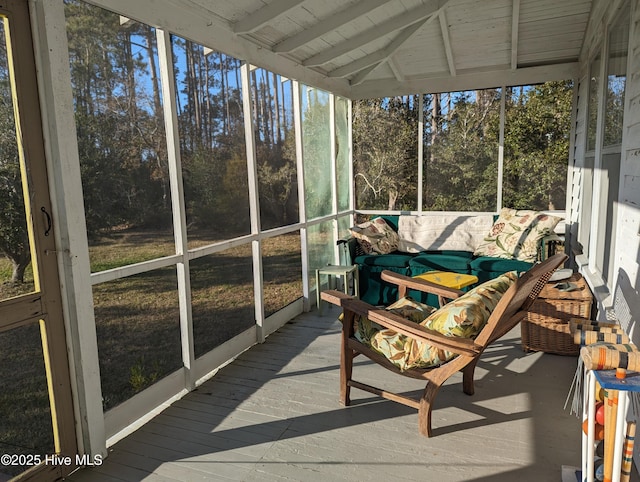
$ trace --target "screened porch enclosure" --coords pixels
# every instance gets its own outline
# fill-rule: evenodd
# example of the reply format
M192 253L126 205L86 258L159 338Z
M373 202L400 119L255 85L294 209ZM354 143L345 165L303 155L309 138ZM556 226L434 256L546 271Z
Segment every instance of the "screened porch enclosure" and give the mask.
M308 309L315 290L315 269L342 262L336 243L354 223L353 209L419 213L425 211L498 212L502 205L526 209L561 209L565 205L571 82L434 94L420 94L357 102L290 79L199 44L85 2L65 1L65 18L87 234L103 408L110 437L126 427L138 409L141 417L150 407L136 404L145 388L168 385L185 371L190 388L215 367L209 361L224 346L234 346L249 337L262 340L284 321L283 313ZM548 90L546 109L560 119L555 126L537 126L547 134L542 149L529 131L522 134L515 110L537 109ZM511 194L525 189L539 170L556 176L538 193L515 200ZM544 155L544 162L531 162L523 169L522 158ZM560 139L550 149L552 135ZM555 157L543 151L556 149ZM511 160L518 156L520 168Z
M380 214L496 214L504 207L552 212L565 218L565 248L596 294L597 318L621 314L626 328L632 330L637 296L637 245L616 246L621 234L634 241L640 216L635 208L639 80L637 76L640 44L639 9L634 1L570 0L561 5L531 0L490 0L483 9L470 0L400 0L343 2L163 0L152 3L120 0L37 0L31 2L36 58L61 287L80 453L101 454L173 402L200 387L249 347L263 342L297 315L314 310L316 268L345 261L337 243L359 219ZM33 276L27 268L25 290L32 290ZM56 429L43 424L43 440Z

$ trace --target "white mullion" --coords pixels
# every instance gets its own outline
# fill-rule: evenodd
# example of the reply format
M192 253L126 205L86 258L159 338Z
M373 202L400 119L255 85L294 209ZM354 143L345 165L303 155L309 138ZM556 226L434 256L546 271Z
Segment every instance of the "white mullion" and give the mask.
M347 121L348 129L348 147L349 171L348 175L349 181L349 209L351 212L350 219L351 225L355 225L355 195L354 188L355 190L354 175L353 150L353 134L352 130L353 110L353 103L351 99L348 99L348 117Z
M496 212L500 212L503 202L503 180L504 158L505 127L506 113L506 86L502 85L501 90L500 113L499 138L498 153L498 162L497 185L497 193Z
M261 230L258 189L258 181L255 138L251 97L250 65L245 61L241 68L245 136L247 160L251 229L252 234L257 235ZM257 341L260 343L264 342L265 337L263 332L264 316L263 278L261 244L260 237L252 241L253 274L254 282L254 299L255 319L257 326Z
M310 311L310 291L309 268L308 245L308 235L306 207L305 199L304 156L304 151L302 141L302 113L300 85L298 81L292 79L293 103L293 113L296 153L297 174L298 186L298 200L300 221L303 226L300 231L301 245L302 280L303 286L303 307L304 311Z
M65 22L64 5L58 0L41 0L36 2L30 2L32 28L45 142L50 191L54 219L58 221L54 234L57 248L70 256L58 254L58 263L60 272L63 310L66 331L79 453L93 455L106 455L106 441L94 309L90 278L90 265L82 188L81 173L73 108L73 97Z
M600 213L601 187L603 182L602 167L602 148L604 132L605 117L604 113L606 100L606 91L607 83L605 79L608 48L608 34L609 28L604 28L603 42L600 49L599 83L598 90L598 107L596 129L594 166L593 173L593 184L591 204L591 226L601 226ZM597 266L598 250L604 248L599 246L597 233L592 228L589 238L589 245L588 268L592 273L600 271Z
M157 28L156 33L163 100L163 104L168 160L175 245L176 253L180 258L176 265L177 270L182 358L184 367L185 387L190 390L195 388L195 379L192 371L195 362L190 283L190 273L188 256L186 214L183 186L176 100L176 89L173 66L173 57L170 33Z
M97 272L90 275L91 285L95 285L139 274L174 265L181 262L184 257L182 253L172 255L132 264Z
M338 172L336 155L337 151L336 146L336 127L335 123L336 119L335 112L335 106L336 98L334 94L330 93L329 96L329 122L330 144L331 172L332 207L332 214L338 214L338 189L337 174ZM334 259L336 264L340 264L339 255L339 248L336 242L339 235L338 221L337 218L332 223L333 230L334 252Z
M573 87L571 109L571 124L569 142L568 162L567 173L566 199L565 204L565 244L568 246L574 246L577 241L577 237L578 233L576 231L576 239L573 238L572 226L574 213L573 205L574 189L573 187L576 174L577 174L575 154L577 116L579 93L579 86L580 78L573 78ZM576 194L581 197L580 193Z
M422 213L423 209L423 182L424 168L423 164L424 156L424 111L423 113L424 105L424 94L419 94L418 103L418 152L418 193L418 205L417 207L418 213Z

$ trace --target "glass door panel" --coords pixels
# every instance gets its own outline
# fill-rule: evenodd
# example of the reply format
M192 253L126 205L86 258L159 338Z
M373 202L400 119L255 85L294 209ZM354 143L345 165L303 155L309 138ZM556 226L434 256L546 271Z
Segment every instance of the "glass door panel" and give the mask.
M8 33L7 28L8 21L5 17L0 24L0 300L30 293L36 291L31 263L32 249L27 223L27 214L24 201L23 178L20 160L22 153L17 141L13 96L11 86L6 38Z
M54 227L50 198L29 16L28 3L22 0L3 0L0 4L0 456L0 480L58 480L73 470L72 464L50 464L52 455L70 457L74 461L77 448L60 286L53 231Z
M0 454L12 457L6 461L3 459L0 465L0 481L3 476L15 476L43 460L47 454L55 453L55 447L47 380L39 324L36 322L0 333Z

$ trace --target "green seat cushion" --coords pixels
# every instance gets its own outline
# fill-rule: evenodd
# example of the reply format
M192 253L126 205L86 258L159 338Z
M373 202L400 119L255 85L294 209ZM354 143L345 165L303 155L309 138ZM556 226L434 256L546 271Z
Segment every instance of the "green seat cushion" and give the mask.
M360 264L359 267L359 293L360 299L374 306L387 306L395 302L398 298L398 290L397 285L381 280L381 271L388 270L407 276L411 275L408 267L371 266L373 265Z
M529 270L534 264L514 259L508 259L493 257L479 257L470 261L471 274L476 275L479 279L480 282L486 281L494 278L506 272L511 271L524 272Z
M472 253L463 251L443 251L441 252L421 252L412 259L409 264L413 276L427 272L436 270L468 274L470 271L470 262L472 258Z
M396 268L404 268L408 267L411 260L413 259L414 255L396 252L384 255L363 255L356 257L354 263L360 265Z

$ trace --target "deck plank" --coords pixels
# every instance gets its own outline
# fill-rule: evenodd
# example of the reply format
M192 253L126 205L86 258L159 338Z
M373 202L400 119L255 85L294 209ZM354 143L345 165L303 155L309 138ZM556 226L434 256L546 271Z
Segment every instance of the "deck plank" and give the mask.
M413 409L352 389L352 406L344 407L339 404L339 323L335 320L336 310L327 310L322 318L315 312L303 314L266 339L265 343L248 350L189 395L176 402L137 431L112 447L103 467L80 470L69 479L75 482L128 480L175 481L209 480L280 481L429 480L458 481L518 481L560 480L562 466L580 466L580 421L562 408L576 367L576 358L521 351L518 328L486 350L476 370L476 393L471 397L462 393L462 376L452 376L437 396L433 414L434 437L427 439L417 432L417 414ZM422 382L399 377L363 359L356 358L354 371L358 379L415 395L423 389Z

